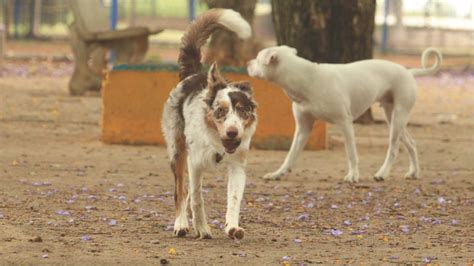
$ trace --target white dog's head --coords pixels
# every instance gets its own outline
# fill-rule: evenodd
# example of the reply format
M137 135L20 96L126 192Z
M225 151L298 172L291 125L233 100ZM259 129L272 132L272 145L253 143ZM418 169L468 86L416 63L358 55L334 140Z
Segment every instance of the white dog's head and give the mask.
M211 67L208 73L208 85L209 91L206 100L209 108L207 114L207 125L216 129L218 133L223 146L227 153L234 153L239 146L246 130L252 126L256 121L256 104L253 99L251 86L249 82L235 82L229 83L221 76L215 63Z
M296 56L297 52L296 48L289 47L285 45L281 45L283 46L272 47L261 50L258 54L256 58L248 62L247 70L249 75L253 77L271 80L276 74L278 67L283 59L288 56Z

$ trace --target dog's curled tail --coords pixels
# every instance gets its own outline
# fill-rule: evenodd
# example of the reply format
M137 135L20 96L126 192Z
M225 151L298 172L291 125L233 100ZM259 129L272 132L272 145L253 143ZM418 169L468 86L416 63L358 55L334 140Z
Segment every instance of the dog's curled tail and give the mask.
M441 67L442 61L442 55L441 53L438 49L431 47L424 50L421 59L423 68L411 69L410 70L411 73L415 76L431 75L437 73ZM436 60L435 64L430 67L427 67L427 61L429 56L430 56L435 54Z
M202 66L201 63L201 53L200 49L206 42L210 35L218 29L223 28L236 33L240 38L245 39L251 36L251 28L247 21L243 19L239 13L230 9L212 9L207 11L195 20L188 28L182 39L182 44L180 50L178 61L179 67L179 77L180 81L189 76L200 72Z

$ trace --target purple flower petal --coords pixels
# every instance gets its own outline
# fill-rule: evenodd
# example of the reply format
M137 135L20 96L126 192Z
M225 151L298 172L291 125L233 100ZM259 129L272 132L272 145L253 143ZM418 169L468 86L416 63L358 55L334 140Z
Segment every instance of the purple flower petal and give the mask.
M96 200L99 198L95 195L90 195L89 194L88 199L92 200Z
M437 258L432 256L428 256L428 257L423 258L423 262L428 263L429 263L433 260L436 260Z
M288 261L292 258L289 256L283 256L282 259L284 261Z
M447 202L446 201L444 197L438 197L437 201L438 201L439 204L443 204Z
M113 187L114 188L110 188L109 191L110 192L116 192L117 190L117 189Z
M452 218L451 224L454 225L459 225L460 224L459 220L453 219ZM0 213L0 217L1 219L1 215Z
M441 224L441 220L440 220L436 218L435 218L432 223L432 224L437 225Z
M47 181L43 182L44 181L41 181L37 182L33 182L31 183L33 187L34 186L38 187L43 186L51 186L51 183Z
M126 200L126 196L122 195L121 195L117 198L120 200L126 201L124 200Z
M220 221L216 219L212 221L211 220L211 224L218 225L220 224Z
M365 231L359 230L354 230L356 231L351 231L351 234L354 235L361 235L367 233Z
M108 225L113 226L117 225L117 221L115 219L111 219L108 223Z
M48 254L43 254L42 257L43 258L45 259L49 257Z
M401 227L401 231L405 233L409 233L410 231L409 226L407 225L402 225Z
M297 238L298 239L294 239L294 243L299 244L303 243L302 242L302 240Z
M344 220L343 223L344 225L349 226L353 224L349 221L351 220Z
M391 260L395 260L399 259L399 256L390 256L389 259Z
M339 236L343 234L343 232L337 229L331 229L331 234L334 236Z
M298 222L299 221L304 221L309 219L309 214L305 213L302 214L297 217Z
M365 216L359 219L362 221L366 221L370 220L370 217L366 215L367 216Z
M332 209L338 209L338 205L334 204L333 204L329 207Z
M89 235L85 235L81 237L81 240L84 241L88 241L92 240L91 236Z
M70 215L70 213L68 211L64 210L60 210L56 212L56 214L66 216L66 215Z
M400 207L400 203L398 202L397 201L394 205L395 208L399 208Z
M97 207L93 206L86 206L85 208L87 211L98 210Z

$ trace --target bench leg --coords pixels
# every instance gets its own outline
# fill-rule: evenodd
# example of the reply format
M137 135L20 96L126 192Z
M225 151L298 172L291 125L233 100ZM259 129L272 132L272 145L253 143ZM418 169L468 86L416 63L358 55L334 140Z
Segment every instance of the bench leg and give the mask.
M101 72L96 72L91 69L89 65L89 58L92 64L100 62L97 58L101 56L105 59L105 51L101 51L98 46L90 45L80 39L73 26L70 26L70 39L75 61L74 71L69 82L69 90L72 95L81 95L90 90L100 90L101 86L102 78ZM95 59L91 57L94 50L98 50L95 55ZM101 67L100 63L99 65L94 68ZM103 62L101 66L104 66Z

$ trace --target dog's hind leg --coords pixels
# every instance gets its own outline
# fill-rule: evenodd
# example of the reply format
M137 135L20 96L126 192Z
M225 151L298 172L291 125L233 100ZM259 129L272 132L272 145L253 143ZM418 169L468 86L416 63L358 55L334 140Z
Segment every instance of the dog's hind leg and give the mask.
M345 148L348 159L349 169L348 174L344 178L345 181L352 182L359 182L359 162L358 158L354 132L353 125L353 121L347 118L346 120L337 124L341 129L345 138Z
M405 109L407 108L398 107L395 105L392 111L390 127L389 145L385 160L381 168L377 172L374 176L375 181L382 181L388 177L389 173L394 162L398 154L400 141L402 137L405 133L405 130L409 115L409 110Z
M416 179L419 177L419 173L420 171L418 158L417 153L416 144L414 140L406 129L405 128L403 135L401 136L401 140L404 145L407 149L410 157L410 162L409 171L405 174L405 178L410 179Z
M171 163L171 167L175 180L175 192L174 197L175 203L176 217L174 227L174 235L180 237L184 237L189 230L188 226L187 207L188 200L187 199L187 195L184 178L187 154L184 137L177 137L175 144L175 152L172 156Z
M405 128L401 136L401 141L407 150L409 155L410 162L409 171L405 174L405 178L410 179L415 179L419 177L419 173L420 171L418 158L417 153L416 144L414 140L411 136L406 128ZM383 107L388 124L390 125L392 116L393 108L393 104L384 104Z
M315 119L311 114L303 112L298 106L297 104L293 102L292 107L293 114L295 119L296 127L295 132L291 146L290 150L285 159L285 160L278 170L274 172L267 174L262 178L272 180L278 180L287 175L291 170L295 163L297 158L304 148L309 138Z
M208 239L212 238L212 234L208 225L204 206L204 202L202 192L202 171L201 166L193 162L193 158L188 157L188 172L190 184L189 185L190 201L191 205L193 226L196 232L198 238L203 239Z

